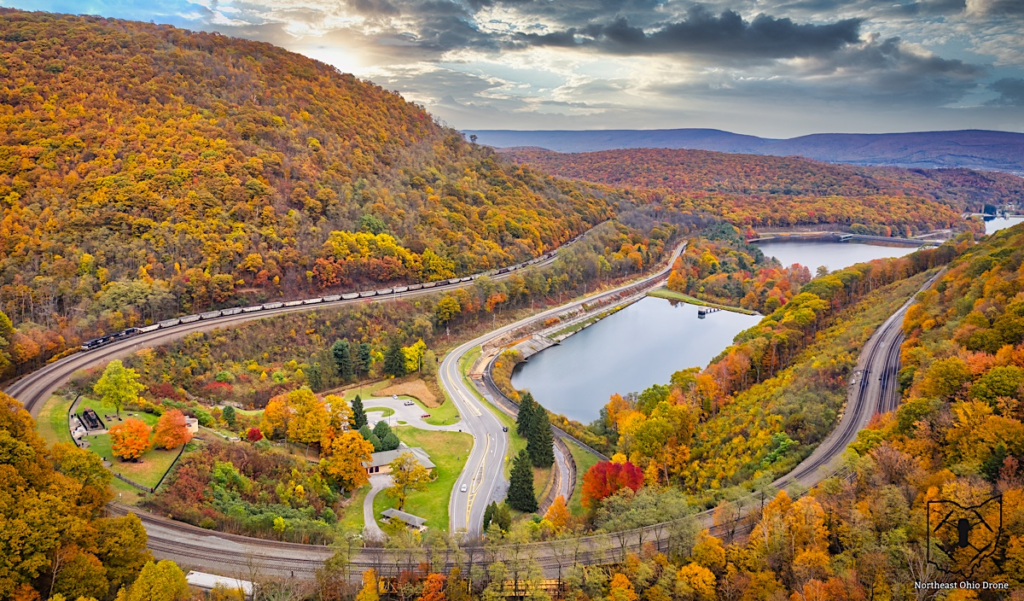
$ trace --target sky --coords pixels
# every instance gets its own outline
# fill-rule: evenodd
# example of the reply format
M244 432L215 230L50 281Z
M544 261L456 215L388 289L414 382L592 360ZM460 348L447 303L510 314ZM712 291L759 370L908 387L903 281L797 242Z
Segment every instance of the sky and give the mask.
M82 13L153 22L269 42L322 61L393 90L424 106L448 125L461 129L646 129L704 127L777 138L824 132L879 132L984 129L1024 132L1024 0L601 0L0 0L0 6L65 13Z

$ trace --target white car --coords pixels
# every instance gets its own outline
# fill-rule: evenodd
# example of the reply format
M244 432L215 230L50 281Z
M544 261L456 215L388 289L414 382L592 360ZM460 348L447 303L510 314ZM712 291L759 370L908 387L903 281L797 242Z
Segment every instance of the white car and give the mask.
M466 485L465 483L461 485L461 489L460 489L462 493L466 493L468 489L467 483Z
M398 400L398 396L397 395L393 395L392 398L394 400Z
M413 406L416 404L412 401L405 401L404 404L404 406Z

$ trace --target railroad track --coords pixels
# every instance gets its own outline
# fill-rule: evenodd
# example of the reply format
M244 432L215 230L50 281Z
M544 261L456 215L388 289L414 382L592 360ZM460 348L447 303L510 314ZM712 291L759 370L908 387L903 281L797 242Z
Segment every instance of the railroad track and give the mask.
M328 547L279 542L211 531L112 503L109 512L122 515L131 511L139 515L149 535L149 546L155 555L226 576L248 578L254 573L274 577L309 579L333 551ZM828 468L876 412L894 409L902 319L913 298L872 334L858 362L861 376L857 386L851 388L849 401L838 426L795 470L772 483L777 489L796 484L807 488L836 472ZM668 522L617 533L591 535L574 539L492 548L469 544L459 551L471 561L493 559L498 553L534 558L548 577L555 577L573 563L604 564L619 561L628 553L650 542L663 549L673 545L672 529L680 522ZM60 360L16 382L7 390L35 415L47 398L77 370L104 360L126 355L139 348L163 344L193 332L236 325L249 321L295 311L307 311L323 305L283 308L254 315L234 315L147 333ZM385 576L430 559L425 550L353 549L351 564L355 571L373 567ZM690 518L717 533L730 525L714 525L711 509ZM734 521L749 525L757 494L749 496L749 509ZM394 299L433 293L432 289L395 294ZM366 301L357 299L330 304L337 305ZM938 273L925 284L924 289L938 277Z

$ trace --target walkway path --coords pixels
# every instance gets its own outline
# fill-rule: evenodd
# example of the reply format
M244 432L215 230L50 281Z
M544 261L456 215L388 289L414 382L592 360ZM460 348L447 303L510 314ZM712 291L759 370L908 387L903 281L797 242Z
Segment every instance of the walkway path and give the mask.
M393 478L389 475L375 475L370 477L371 490L367 494L364 500L363 506L364 520L364 538L370 540L381 541L385 540L386 536L379 526L374 515L373 506L374 500L377 494L393 484Z

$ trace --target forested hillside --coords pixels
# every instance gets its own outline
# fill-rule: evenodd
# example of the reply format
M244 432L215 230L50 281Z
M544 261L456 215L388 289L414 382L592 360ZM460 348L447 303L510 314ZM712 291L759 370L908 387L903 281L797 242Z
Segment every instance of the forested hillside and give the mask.
M757 227L833 223L850 226L856 223L880 233L915 233L931 228L949 228L961 223L958 213L966 210L981 211L987 203L1024 202L1024 179L1012 175L958 169L929 171L827 164L802 158L730 154L696 150L634 149L572 154L526 149L506 151L504 155L558 176L646 190L668 204L722 216L737 225Z
M557 246L613 214L608 200L512 164L435 123L427 112L393 93L310 59L267 44L137 22L1 10L0 25L0 307L30 341L15 348L20 364L57 352L91 334L117 330L174 314L277 297L295 297L372 282L435 280L515 262Z

